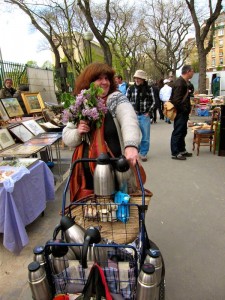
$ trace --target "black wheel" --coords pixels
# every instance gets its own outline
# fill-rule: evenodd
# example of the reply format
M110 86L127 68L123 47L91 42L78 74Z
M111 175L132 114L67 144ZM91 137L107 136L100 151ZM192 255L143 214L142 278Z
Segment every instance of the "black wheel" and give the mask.
M165 300L165 278L163 278L159 286L159 296L158 300Z

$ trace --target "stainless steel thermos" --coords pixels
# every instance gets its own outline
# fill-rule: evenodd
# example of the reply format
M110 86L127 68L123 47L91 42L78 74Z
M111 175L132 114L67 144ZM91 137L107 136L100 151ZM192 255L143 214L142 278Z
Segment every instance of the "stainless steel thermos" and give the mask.
M132 172L130 168L129 164L126 158L122 155L115 163L115 174L118 190L124 193L128 193L128 183L129 181L132 177Z
M52 299L51 291L48 282L44 268L43 269L38 261L32 261L28 266L28 280L30 287L32 295L33 300L47 300Z
M61 219L60 224L61 228L65 235L66 242L71 243L75 243L80 244L84 243L84 241L85 229L78 225L78 223L77 225L73 219L67 216L63 216ZM81 248L77 246L71 246L71 248L75 255L77 260L81 259Z
M65 271L69 266L67 254L68 252L68 246L58 246L54 245L52 248L52 258L51 256L52 262L52 267L54 274L59 274ZM62 240L55 240L55 241L64 244L62 243L66 243Z
M156 277L155 268L152 264L146 263L147 264L144 263L141 268L141 270L138 277L137 288L137 300L142 300L146 299L151 300L155 300L157 299L156 290L156 285L157 285L156 281Z
M45 268L45 263L46 265L44 254L44 248L45 250L44 246L40 245L41 246L36 246L33 250L33 259L34 261L38 261L40 263L41 267Z
M115 192L115 177L114 173L109 157L106 153L101 153L97 159L97 163L95 169L93 178L94 182L94 191L95 195L100 196L110 196L114 194Z
M156 292L157 297L155 298L158 300L159 298L159 290L162 277L162 259L161 252L157 249L151 248L146 251L146 257L144 263L149 263L154 265L155 269L156 277L156 281L157 285Z

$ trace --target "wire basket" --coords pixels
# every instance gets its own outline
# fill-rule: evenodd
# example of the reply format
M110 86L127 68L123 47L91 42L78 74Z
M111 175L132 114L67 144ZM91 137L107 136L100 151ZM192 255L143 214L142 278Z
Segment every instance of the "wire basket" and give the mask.
M145 189L144 202L145 204L143 208L142 202L143 202L141 191L134 194L130 194L129 204L115 204L111 197L97 197L93 194L86 197L82 199L77 202L70 204L65 211L65 215L75 218L76 223L86 229L92 226L100 228L101 236L106 239L115 243L120 244L126 244L130 243L134 241L138 235L140 231L140 212L147 209L151 199L152 195L150 191ZM124 216L124 210L129 212ZM117 214L115 218L115 210L117 210Z
M51 254L51 247L57 246L59 250L59 246L65 247L65 244L55 243L53 242L49 244L47 242L45 249L46 263L48 271L48 279L51 286L53 296L60 294L82 295L85 291L87 285L91 277L95 282L95 284L101 284L98 282L96 283L96 274L91 273L92 268L98 266L104 273L104 277L111 295L121 295L123 299L135 299L138 272L137 257L137 251L134 246L115 245L111 244L109 246L98 244L93 247L93 245L88 247L97 252L101 251L100 256L96 255L97 262L92 261L88 261L88 267L84 269L77 259L71 259L71 254L59 258L55 257ZM80 246L73 246L77 244L68 244L71 252L71 247L82 247Z

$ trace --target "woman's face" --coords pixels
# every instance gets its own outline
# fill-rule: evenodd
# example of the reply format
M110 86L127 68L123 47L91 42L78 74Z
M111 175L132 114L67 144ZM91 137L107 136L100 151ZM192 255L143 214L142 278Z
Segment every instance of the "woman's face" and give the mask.
M100 96L104 97L108 95L110 87L110 82L107 76L107 75L102 74L102 76L101 74L95 82L94 80L95 85L97 85L103 89L103 94Z

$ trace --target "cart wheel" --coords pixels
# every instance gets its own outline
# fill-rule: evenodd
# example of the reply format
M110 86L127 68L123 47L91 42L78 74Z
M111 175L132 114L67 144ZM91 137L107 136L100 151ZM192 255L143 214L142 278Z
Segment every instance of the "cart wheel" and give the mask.
M165 279L163 279L159 286L159 298L157 299L161 300L165 300Z

